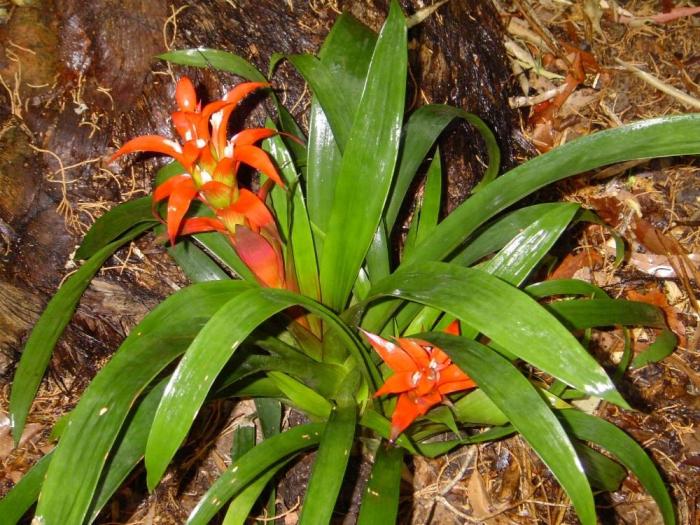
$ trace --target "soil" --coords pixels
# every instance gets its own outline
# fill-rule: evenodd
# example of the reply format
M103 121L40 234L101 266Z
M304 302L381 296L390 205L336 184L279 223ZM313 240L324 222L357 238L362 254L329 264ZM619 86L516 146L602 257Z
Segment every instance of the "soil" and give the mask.
M56 288L77 266L72 253L93 221L113 205L151 192L154 171L163 159L142 156L108 163L107 158L125 139L146 134L172 135L169 120L176 76L188 74L204 99L212 100L240 79L218 71L170 66L152 57L167 50L205 46L239 53L265 72L271 53L316 52L338 13L347 10L376 31L388 10L386 0L288 0L284 1L74 0L0 0L0 349L0 495L5 493L53 445L48 436L55 421L75 405L81 392L134 325L163 298L188 283L156 237L148 234L117 253L93 281L56 349L19 447L13 449L6 412L13 370L32 325ZM591 132L650 117L699 110L700 86L700 17L684 16L661 25L641 19L685 4L680 2L630 1L616 11L597 2L449 0L409 32L411 80L408 110L427 103L453 103L482 117L496 133L506 169L537 153ZM617 384L636 410L626 412L605 403L590 408L630 433L652 456L671 489L681 524L700 522L700 356L698 352L697 266L700 259L700 170L697 159L685 158L631 164L587 174L539 194L538 199L572 199L594 209L620 231L631 247L625 263L617 269L610 264L609 233L597 226L578 228L560 250L559 276L576 276L596 283L615 296L627 296L661 305L682 343L666 360L626 373ZM435 460L416 458L406 471L400 520L405 523L577 523L567 498L544 466L519 437L462 449ZM203 412L178 465L152 495L147 493L142 470L132 476L97 521L101 523L180 523L229 460L232 426L251 415L250 403L219 403ZM483 174L484 147L476 133L465 124L454 124L440 141L448 179L446 213L460 203ZM607 523L661 523L653 502L632 475L616 492L597 497L601 519ZM278 483L277 523L294 523L313 456L306 456ZM277 92L303 128L310 98L300 77L284 62L271 79ZM572 91L547 110L536 97L572 79L577 49L591 56ZM352 476L358 481L340 501L338 522L353 523L357 512L358 489L367 475L367 465L359 462ZM598 356L612 368L620 357L619 332L602 333L594 342ZM664 93L632 73L628 64L636 65L690 96L684 100ZM259 124L272 108L263 103L250 110L249 121ZM650 342L655 334L642 330L634 332L637 352ZM409 16L431 2L401 0ZM652 227L655 243L639 232ZM289 413L290 424L300 415Z

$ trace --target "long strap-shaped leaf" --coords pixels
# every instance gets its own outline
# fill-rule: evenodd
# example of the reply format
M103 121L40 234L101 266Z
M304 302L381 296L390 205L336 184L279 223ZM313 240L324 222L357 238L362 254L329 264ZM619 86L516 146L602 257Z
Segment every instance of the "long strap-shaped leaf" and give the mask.
M512 238L494 257L482 265L481 269L515 286L520 286L528 276L537 266L566 228L578 210L578 205L570 203L560 203L550 207L545 208L545 212ZM422 331L431 326L442 312L425 306L418 314L419 305L406 305L396 317L399 330L408 333ZM444 327L452 321L449 316L443 316L440 324ZM471 338L475 338L477 334L473 333ZM461 334L466 336L466 331Z
M205 525L210 521L226 502L241 491L269 468L292 455L314 446L319 443L324 424L318 423L313 423L294 427L280 434L263 441L230 466L211 487L197 505L188 518L187 525Z
M288 198L291 202L291 211L289 219L289 236L288 243L290 244L300 293L316 300L320 298L320 286L318 280L318 267L314 242L301 183L298 177L291 156L280 136L276 136L268 140L271 155L280 167L280 171L288 188ZM309 320L313 324L315 320Z
M47 525L58 525L82 523L86 516L107 457L133 404L143 390L167 365L184 351L207 319L233 296L252 285L239 281L218 281L199 284L184 289L170 297L150 313L130 334L113 357L94 379L71 414L69 422L54 453L37 507L36 516Z
M661 310L649 304L640 302L616 299L574 299L576 300L559 301L545 305L548 309L573 329L580 329L620 325L633 325L660 328L665 328L666 326L663 314Z
M397 518L399 501L401 474L401 468L403 461L403 449L389 445L385 443L381 443L375 455L374 463L368 483L362 498L360 513L357 520L358 525L382 525L395 523Z
M572 220L579 208L578 204L565 203L545 213L512 239L509 243L484 265L482 269L515 286L520 286L549 251Z
M430 306L444 311L460 319L464 324L485 335L501 347L575 388L622 406L627 406L608 376L592 356L585 351L574 337L559 321L525 293L480 270L460 267L445 263L421 263L397 272L376 286L372 293L371 299L377 299L383 296L392 296Z
M312 470L299 521L300 525L325 525L331 522L333 511L343 480L354 439L356 426L357 408L352 395L347 395L332 410L322 436L318 452L316 456Z
M557 412L559 416L573 435L579 439L592 442L600 446L612 454L636 476L658 505L666 525L671 525L676 523L672 502L661 477L653 462L639 445L623 431L611 423L574 409L568 409Z
M700 113L680 116L664 117L643 121L596 133L573 141L524 163L493 181L452 212L437 228L432 236L414 250L407 262L411 262L442 259L448 255L479 226L502 210L542 187L575 174L606 165L633 159L655 157L699 154L700 148Z
M464 266L470 266L475 262L484 257L497 251L503 247L520 232L548 212L562 206L563 203L544 203L517 209L498 218L478 230L458 253L450 258L450 262Z
M291 460L279 463L271 467L240 492L231 503L224 518L222 525L244 525L248 520L249 514L265 488L275 475L288 464Z
M275 314L293 306L301 306L322 317L327 326L337 331L342 342L355 358L366 381L373 388L379 379L377 370L369 362L362 346L352 332L329 310L311 299L283 290L253 288L232 299L220 308L193 341L174 373L156 414L146 450L147 481L150 488L154 487L161 478L168 464L185 438L196 415L203 403L216 378L243 340L262 323Z
M158 58L177 64L188 66L201 67L212 67L219 70L230 72L252 81L261 82L266 82L267 80L252 64L238 55L228 52L216 49L198 48L177 50L164 53L158 56Z
M333 85L330 93L321 93L323 101L330 99L334 104L336 92L341 91L347 103L341 110L349 113L348 126L352 125L361 96L373 50L376 43L376 34L347 13L339 16L319 52L320 62L329 68L333 77ZM309 115L309 145L307 153L307 165L306 194L310 220L321 231L314 233L319 260L322 252L323 240L331 213L341 158L340 150L345 148L345 143L341 138L349 136L350 130L340 131L336 138L318 98L314 95ZM316 90L321 88L317 85Z
M397 156L404 106L407 57L405 20L396 0L391 3L389 15L377 41L359 108L345 149L338 179L320 268L322 296L325 304L337 311L344 307L380 220L390 187Z
M97 219L85 236L75 255L75 259L87 259L91 257L99 250L116 239L137 224L142 223L149 223L154 224L158 222L152 213L152 200L150 196L140 198L119 204Z
M500 150L493 133L480 118L459 108L446 105L431 104L419 108L410 116L403 130L402 145L398 171L386 213L386 219L389 230L393 228L407 191L418 169L424 160L430 149L447 125L456 118L462 118L475 127L485 141L489 158L489 164L484 177L484 181L491 181L496 177L500 164Z
M230 279L229 275L217 264L211 256L197 246L189 239L183 239L175 245L167 248L169 254L189 279L193 283Z
M346 110L348 103L343 92L337 89L335 79L330 68L317 58L311 55L292 55L288 58L309 84L314 95L324 109L324 113L330 125L337 144L342 151L347 143L352 125L352 115Z
M469 375L499 408L552 472L569 496L583 525L592 525L596 523L595 509L592 493L578 456L562 425L534 387L510 362L492 350L474 341L459 337L434 333L425 338L441 348L451 357L452 361Z
M34 327L22 353L14 378L10 398L10 409L13 435L17 444L23 431L28 412L50 359L54 346L71 318L81 296L98 270L104 263L118 248L134 239L152 227L152 223L143 223L136 226L121 238L108 244L100 249L87 261L65 282L51 299Z
M105 471L96 491L90 513L89 524L97 518L98 514L136 466L142 459L145 451L146 441L154 415L168 380L163 379L157 384L141 399L132 416L128 420L117 445L113 451L105 467Z
M0 515L3 524L13 525L19 522L22 517L35 502L40 492L42 483L52 457L53 452L49 452L36 463L30 469L0 502Z

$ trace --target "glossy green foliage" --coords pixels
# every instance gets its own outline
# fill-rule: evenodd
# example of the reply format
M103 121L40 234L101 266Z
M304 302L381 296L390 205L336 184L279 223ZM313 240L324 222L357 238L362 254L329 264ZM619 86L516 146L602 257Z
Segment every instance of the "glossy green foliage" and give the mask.
M639 158L699 154L700 142L696 138L700 132L700 113L681 116L663 117L635 123L583 137L530 160L494 180L456 209L438 226L434 235L418 247L407 262L431 260L439 260L450 255L477 228L499 212L542 187L567 177L609 164Z
M430 334L425 338L444 350L460 368L476 381L479 386L508 418L512 424L542 459L566 491L572 502L582 523L592 525L596 523L595 512L592 493L579 459L569 437L551 410L532 384L508 361L490 349L474 341L444 334Z
M203 525L209 522L225 503L248 486L258 477L280 462L300 452L318 444L325 425L318 423L311 423L294 427L274 437L267 439L255 447L232 464L215 482L189 516L187 525Z
M195 48L191 49L170 51L157 56L159 58L175 64L198 67L208 67L232 73L251 81L262 82L266 82L266 78L249 62L238 55L221 50L201 48Z
M656 501L668 525L674 520L670 498L651 460L627 435L609 423L566 407L571 396L594 395L623 407L627 406L607 375L571 332L613 326L646 326L660 330L657 342L634 360L634 367L666 357L676 342L658 309L645 304L611 299L601 288L574 280L547 281L526 286L560 236L576 220L597 220L570 203L548 203L499 213L540 188L568 176L624 159L700 153L700 116L692 115L657 119L591 135L536 158L497 178L500 158L494 135L479 118L458 108L430 104L404 116L407 62L406 20L394 0L379 36L347 14L340 16L318 55L285 56L307 81L313 94L307 146L295 143L289 135L303 139L301 130L275 97L279 121L266 124L287 133L270 138L265 146L286 184L270 191L267 204L276 215L291 290L263 289L225 236L209 232L180 239L168 251L195 285L173 294L134 329L61 425L59 447L35 467L0 505L16 521L41 493L36 518L49 525L90 522L144 456L149 489L157 485L188 434L200 409L214 397L254 397L264 439L258 444L251 426L237 430L230 464L193 511L187 523L206 524L230 502L223 523L241 525L274 479L304 450L319 447L300 516L301 523L329 523L357 437L376 449L374 469L363 495L359 524L395 522L404 453L438 456L458 446L500 439L518 431L550 469L571 499L582 524L596 521L591 486L614 491L628 467ZM399 435L394 446L387 446L395 403L392 398L372 399L383 380L377 355L358 338L358 327L389 337L443 329L454 319L461 320L462 338L435 333L424 336L443 349L480 387L468 393L455 393ZM98 220L76 255L88 260L54 297L27 343L13 387L11 409L18 436L53 348L91 277L115 249L158 224L148 197L118 206ZM442 172L436 139L454 118L467 121L486 144L490 161L483 180L466 202L441 221ZM258 82L266 78L243 58L219 50L199 49L169 52L161 57L177 64L223 70ZM417 206L402 253L396 254L396 220L408 189L432 150L422 200ZM281 429L282 402L303 412L314 423ZM556 380L546 391L521 370L520 359ZM157 185L184 170L173 162L158 173ZM606 448L620 465L584 443ZM207 211L195 201L189 213L199 216ZM628 351L618 375L632 358ZM468 434L470 427L491 427Z
M42 489L42 494L35 513L48 524L81 523L86 517L104 465L133 404L140 394L163 369L183 352L201 328L205 321L233 296L250 287L245 282L221 281L191 286L170 297L148 315L131 333L111 360L94 379L71 414L68 424L53 455Z
M671 499L653 462L640 446L624 432L611 423L579 411L570 409L558 411L558 415L567 429L578 439L593 442L609 452L631 471L636 476L658 505L666 525L675 524L675 516Z
M480 270L463 268L443 263L420 263L397 272L374 287L371 298L378 299L384 296L392 296L423 304L449 313L508 351L579 390L608 400L626 407L625 402L599 364L585 351L574 337L546 310L523 292ZM494 319L508 319L509 323L494 323ZM469 294L464 294L462 290L469 290Z
M135 226L117 240L110 242L98 250L72 275L66 281L51 299L34 327L22 353L20 361L14 376L10 399L10 408L13 436L17 444L22 433L28 412L50 359L55 345L72 316L80 298L94 276L107 259L119 248L132 240L151 227L148 223Z
M325 303L335 310L342 310L346 304L356 278L381 218L384 205L390 189L397 156L403 116L406 84L407 53L405 20L397 3L392 2L388 19L378 38L357 113L350 132L341 163L320 266L321 293ZM372 191L358 191L358 174L362 174L361 187Z
M357 523L361 525L379 525L395 523L398 513L400 491L399 490L404 451L398 447L394 447L385 443L381 443L375 455L372 471L362 501Z
M332 409L325 427L314 463L306 493L299 522L302 525L324 525L330 522L336 500L340 491L347 464L349 460L354 441L356 424L357 408L351 395L347 392Z

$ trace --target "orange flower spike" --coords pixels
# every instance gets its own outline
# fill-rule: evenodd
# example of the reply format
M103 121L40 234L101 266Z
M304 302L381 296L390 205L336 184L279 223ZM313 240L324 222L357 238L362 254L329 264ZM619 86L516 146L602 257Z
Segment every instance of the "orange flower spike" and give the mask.
M168 198L168 204L166 221L169 239L172 245L174 244L181 222L191 203L197 194L197 190L191 177L186 174L181 174L170 178L156 188L153 197L153 203L154 215L157 215L155 209L158 202Z
M397 405L392 416L391 441L395 440L415 419L425 414L431 408L444 400L444 396L451 393L476 387L475 383L451 361L445 352L425 341L411 338L397 338L395 343L386 340L377 335L361 331L386 363L394 372L376 392L375 397L388 394L399 394ZM452 334L460 328L453 324L448 329Z
M181 145L176 142L157 135L144 135L130 140L115 152L110 158L110 162L123 155L135 152L150 152L161 153L169 156L181 163L187 169L190 164L183 152Z
M233 245L241 259L254 274L263 285L273 288L285 288L283 261L279 253L264 237L259 234L252 231L244 226L237 226L235 232Z
M172 245L174 245L182 221L192 201L198 192L193 180L188 177L180 180L173 188L168 201L166 222L167 226L168 237Z
M212 124L212 134L214 141L214 146L220 158L224 156L227 141L226 140L227 125L231 114L240 101L254 91L269 86L269 84L261 82L249 82L237 85L226 94L223 99L227 104L221 111L220 115L214 115L211 120Z
M233 155L234 160L250 166L263 173L269 178L273 180L284 189L285 185L277 172L277 170L267 154L261 149L255 146L248 145L240 146L234 148Z
M181 77L178 81L176 87L176 92L175 96L178 107L181 111L195 112L197 104L195 88L191 81L188 77Z
M405 350L399 346L386 340L375 334L361 330L370 343L388 366L396 373L405 372L412 372L417 370L417 366L415 362Z
M227 232L225 226L219 220L208 217L194 217L183 220L180 233L184 235L216 231L223 233Z

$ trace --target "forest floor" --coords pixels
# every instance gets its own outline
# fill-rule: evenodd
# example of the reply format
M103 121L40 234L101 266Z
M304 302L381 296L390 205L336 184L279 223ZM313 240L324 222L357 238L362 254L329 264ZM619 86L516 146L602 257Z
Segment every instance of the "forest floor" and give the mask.
M603 402L584 407L623 428L650 453L671 490L680 524L700 523L700 313L698 309L700 246L700 161L694 157L632 162L576 177L557 185L555 197L577 202L596 211L628 244L623 264L614 266L614 244L606 227L586 225L575 230L557 253L552 275L585 279L602 287L611 295L649 302L662 308L680 343L674 353L663 360L625 373L617 384L636 410L625 411ZM590 133L647 118L700 111L700 16L693 16L692 2L652 1L494 0L505 28L503 34L513 70L512 106L520 108L520 133L542 152ZM187 283L154 238L145 238L118 253L88 291L76 315L76 328L68 333L39 392L19 447L13 448L7 415L10 384L16 351L42 307L42 300L11 284L12 269L0 269L7 283L0 291L0 492L6 492L53 444L48 434L58 418L77 402L79 394L110 353L96 339L121 337L162 297ZM577 523L567 498L540 460L519 437L465 448L434 460L416 458L404 477L402 522L418 524L486 523L490 524ZM66 188L77 165L63 165L61 151L37 149L25 124L54 102L48 94L38 105L26 106L27 91L54 81L41 46L51 47L51 21L0 0L0 29L14 20L14 33L4 32L5 64L0 63L0 159L54 185L48 194L60 207L39 217L27 233L49 239L78 235L109 206L103 198L74 202ZM200 495L228 461L232 425L252 412L249 405L220 403L200 416L206 423L182 453L182 473L169 475L152 495L146 494L143 471L132 476L97 522L120 524L182 523ZM596 497L604 523L648 524L661 523L655 504L633 476L628 476L617 491ZM0 191L0 209L11 211L0 218L0 251L12 250L14 232L9 224L41 197L30 185L19 194ZM99 113L81 113L83 100L112 99L91 85L86 93L78 81L69 104L85 141L101 123ZM150 172L131 171L130 178L116 179L105 169L102 184L111 185L114 202L150 193ZM22 263L41 268L36 259L56 257L63 274L37 275L38 289L48 293L75 266L67 254L35 253L31 243L23 245ZM612 370L620 361L625 343L621 330L597 333L590 345ZM280 480L278 523L295 523L298 516L299 476ZM654 340L655 332L638 328L632 332L634 353L640 352ZM59 155L49 170L30 173L38 155ZM351 494L347 499L347 522L353 520L355 503ZM104 154L98 153L81 164L98 167ZM79 346L96 350L92 357L70 349ZM164 31L177 30L175 11ZM8 161L9 149L24 152ZM7 182L0 172L0 187Z

